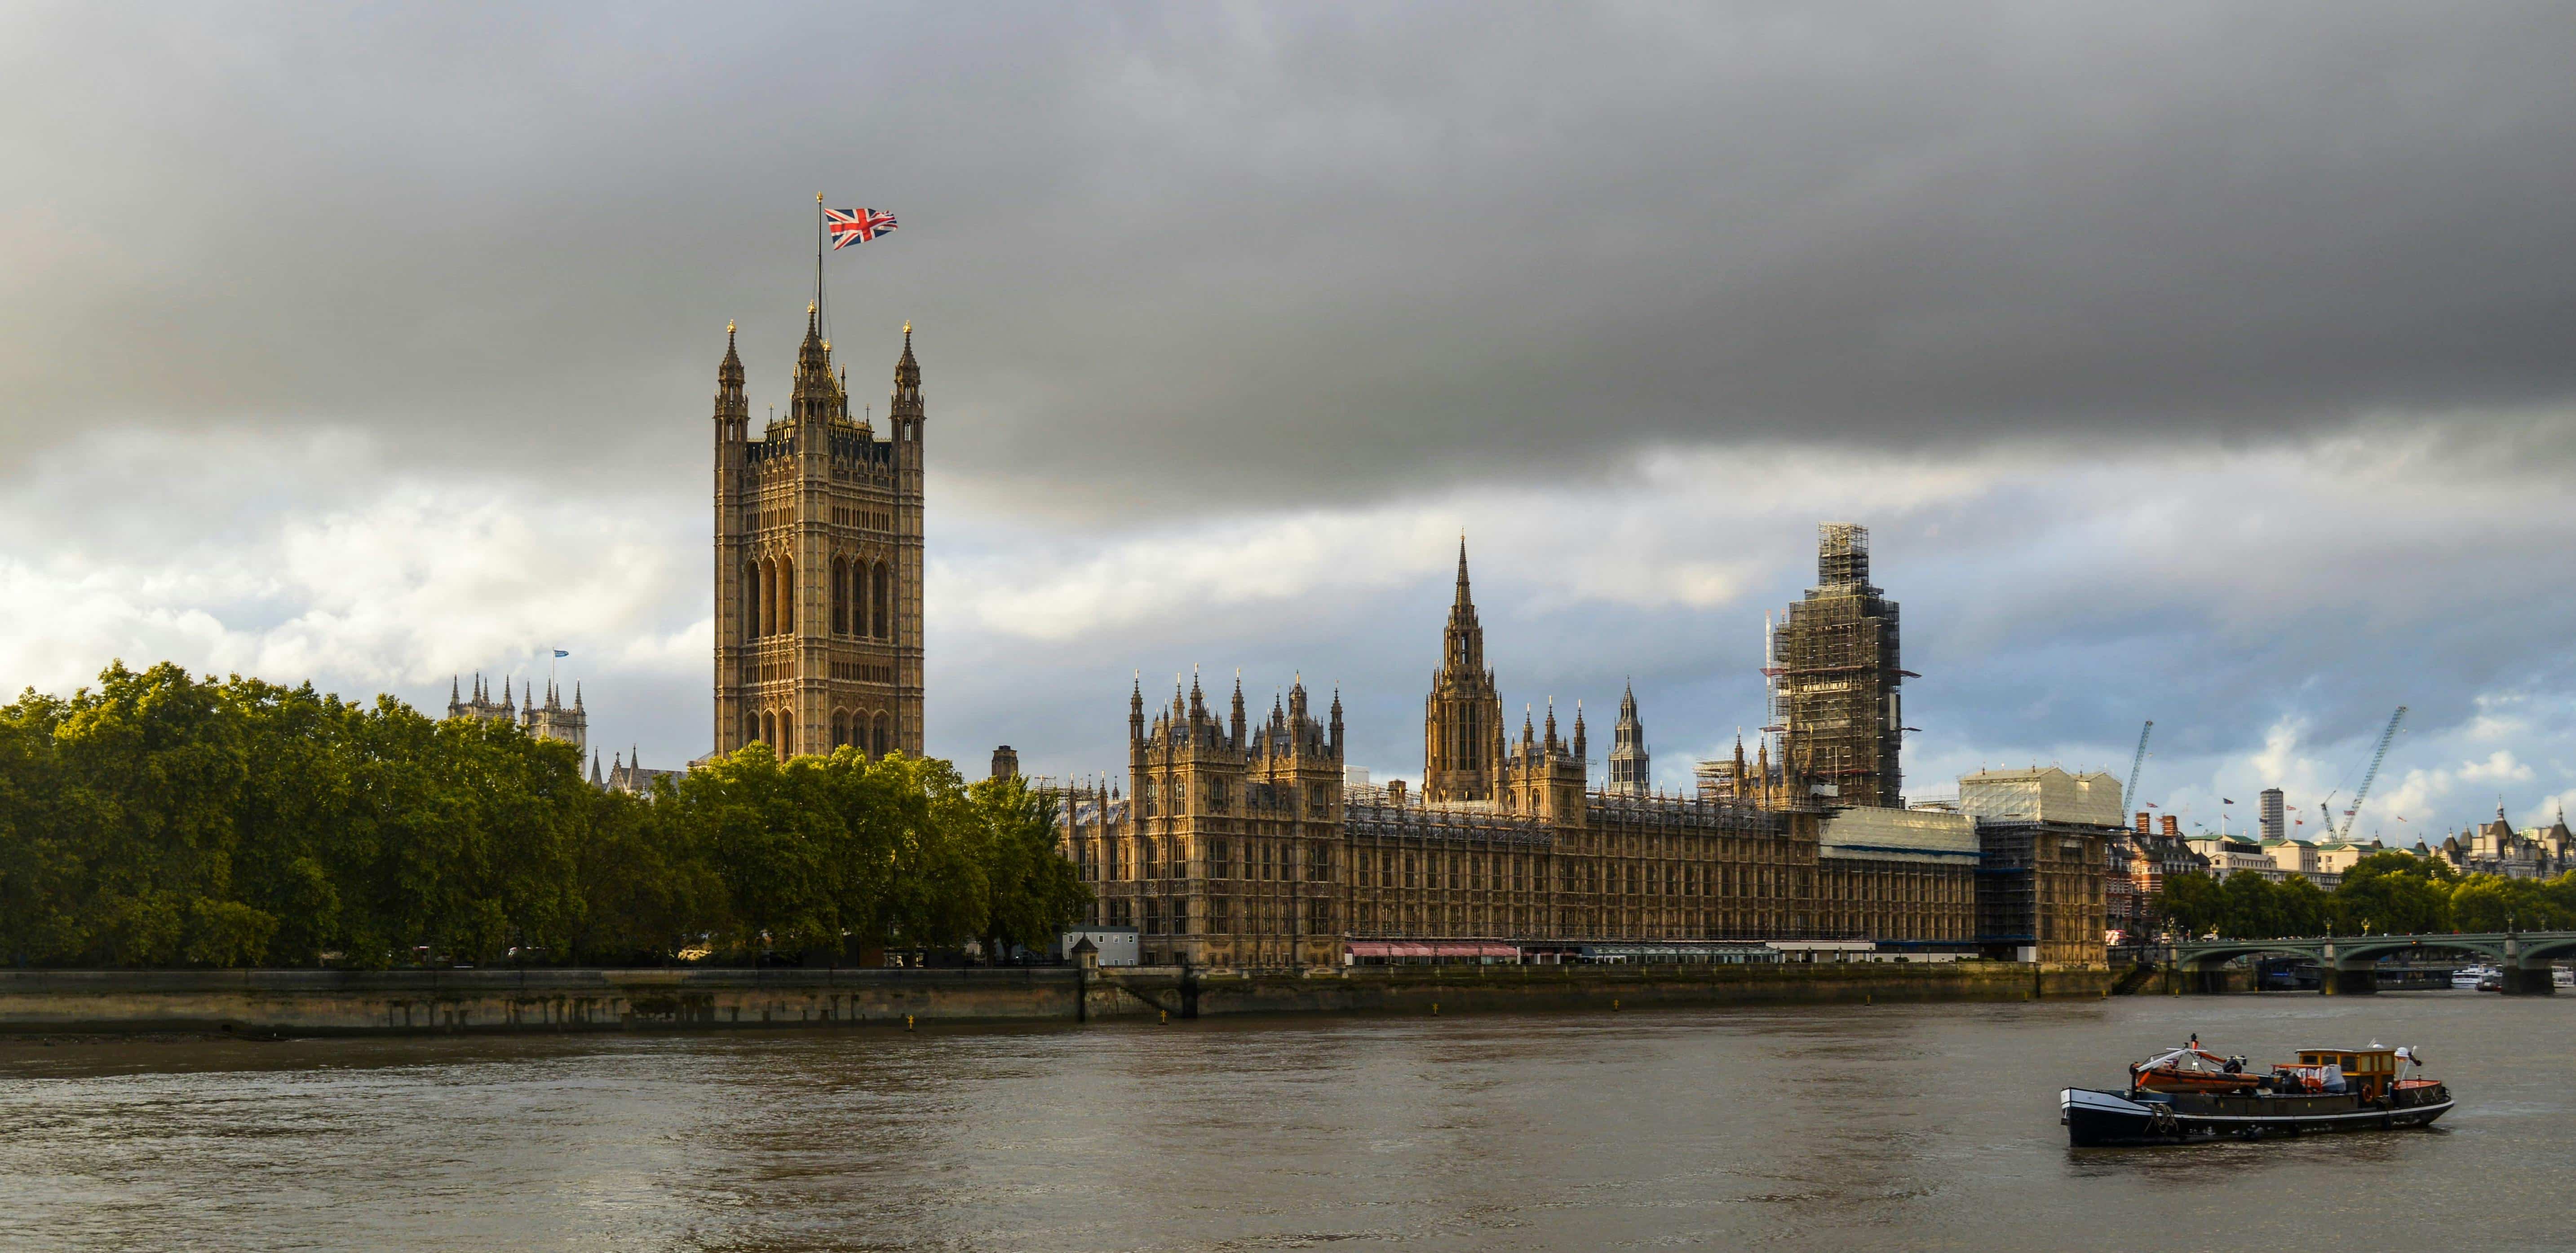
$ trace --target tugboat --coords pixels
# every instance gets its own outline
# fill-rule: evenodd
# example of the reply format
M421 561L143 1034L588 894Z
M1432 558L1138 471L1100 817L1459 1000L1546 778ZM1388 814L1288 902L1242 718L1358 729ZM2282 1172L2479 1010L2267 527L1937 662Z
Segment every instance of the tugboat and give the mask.
M2245 1074L2243 1059L2208 1053L2193 1043L2131 1066L2131 1084L2124 1092L2071 1088L2061 1091L2062 1119L2074 1147L2174 1144L2227 1136L2244 1139L2428 1126L2455 1103L2445 1084L2421 1077L2423 1062L2415 1050L2371 1044L2359 1049L2301 1048L2297 1064L2278 1063L2265 1075Z

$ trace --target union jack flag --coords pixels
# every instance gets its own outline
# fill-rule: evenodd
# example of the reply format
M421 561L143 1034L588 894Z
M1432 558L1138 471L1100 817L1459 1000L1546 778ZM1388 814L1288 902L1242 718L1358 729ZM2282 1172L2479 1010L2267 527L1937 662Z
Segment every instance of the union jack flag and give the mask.
M891 213L863 208L846 211L828 209L824 210L833 249L837 250L854 243L869 241L897 229L896 219Z

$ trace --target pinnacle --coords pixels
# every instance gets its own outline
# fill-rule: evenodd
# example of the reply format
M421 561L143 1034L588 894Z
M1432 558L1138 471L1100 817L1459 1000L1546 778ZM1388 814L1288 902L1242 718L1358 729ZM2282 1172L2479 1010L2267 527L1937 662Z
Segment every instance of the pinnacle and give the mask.
M904 325L903 347L896 366L894 382L898 390L917 389L920 384L920 368L913 351L911 339L912 331L911 325L908 319Z

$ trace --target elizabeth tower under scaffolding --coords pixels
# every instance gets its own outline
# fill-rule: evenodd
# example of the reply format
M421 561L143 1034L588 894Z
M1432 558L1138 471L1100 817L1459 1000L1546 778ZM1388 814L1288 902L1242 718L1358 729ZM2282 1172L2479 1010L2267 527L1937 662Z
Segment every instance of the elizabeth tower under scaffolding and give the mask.
M1900 760L1902 721L1899 609L1869 582L1869 549L1867 528L1846 522L1819 525L1818 581L1776 626L1773 642L1774 720L1780 733L1784 775L1802 780L1815 799L1829 805L1902 808Z

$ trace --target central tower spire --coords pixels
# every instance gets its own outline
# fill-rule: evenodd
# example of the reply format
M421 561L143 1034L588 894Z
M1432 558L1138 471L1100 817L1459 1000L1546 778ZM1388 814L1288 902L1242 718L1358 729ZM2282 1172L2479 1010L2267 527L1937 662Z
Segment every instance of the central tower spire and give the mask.
M1650 756L1631 683L1624 689L1614 730L1614 745L1608 760L1609 778L1607 791L1619 795L1642 796L1651 794Z
M1426 760L1422 792L1429 801L1488 801L1494 799L1495 746L1501 726L1501 704L1491 671L1484 667L1483 635L1472 599L1465 538L1461 535L1453 603L1444 632L1443 655L1426 704Z

